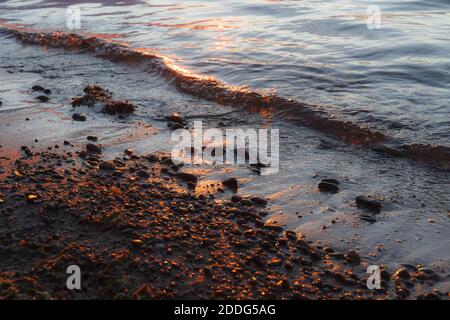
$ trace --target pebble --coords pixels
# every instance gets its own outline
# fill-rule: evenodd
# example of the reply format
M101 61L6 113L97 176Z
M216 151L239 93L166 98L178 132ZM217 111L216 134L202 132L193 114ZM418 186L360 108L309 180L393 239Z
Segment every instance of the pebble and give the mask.
M322 181L319 183L318 188L321 192L326 192L335 193L339 192L339 186L336 184L328 182Z
M400 268L402 269L398 269L394 274L394 278L397 279L407 280L410 279L410 275L408 271L404 268Z
M114 162L110 161L102 161L99 166L100 171L101 170L108 171L114 171L116 170L116 166Z
M374 212L380 212L382 207L381 202L378 201L370 198L366 196L361 196L363 195L355 197L355 202L358 208L364 208Z
M92 144L87 144L86 146L86 150L88 153L92 153L101 154L102 152L101 148L99 146Z
M254 203L258 205L263 206L267 205L268 201L266 199L259 197L253 197L249 199Z
M231 189L235 192L237 191L238 187L238 182L236 178L230 178L221 182L226 187L230 188Z
M144 244L142 240L136 239L135 239L131 241L134 246L142 246Z
M32 88L33 91L44 91L44 87L43 87L39 85L34 85Z
M86 121L87 118L85 114L75 113L72 115L72 119L75 121Z
M194 175L189 173L184 172L180 172L176 174L176 176L183 180L187 182L193 183L197 183L198 178Z
M172 113L170 116L166 117L168 121L174 122L179 124L183 124L184 122L184 120L182 116L177 113Z
M42 95L38 96L34 99L41 101L42 102L46 102L50 100L50 98L46 96Z
M360 257L359 253L354 250L349 250L345 256L345 260L352 264L359 265L361 261L361 257Z
M87 136L87 140L95 142L99 140L98 139L96 136Z

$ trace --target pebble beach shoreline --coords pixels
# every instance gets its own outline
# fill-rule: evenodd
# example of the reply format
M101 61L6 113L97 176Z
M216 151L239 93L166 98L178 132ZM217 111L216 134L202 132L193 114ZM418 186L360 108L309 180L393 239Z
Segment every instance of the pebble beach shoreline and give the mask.
M227 201L213 194L195 194L198 176L184 171L183 165L174 165L168 153L160 152L143 155L134 154L133 150L125 150L123 156L110 160L103 159L103 147L94 137L87 137L85 146L81 148L67 141L37 152L24 145L12 155L2 156L2 169L0 184L0 247L2 258L0 262L0 299L390 299L394 298L447 299L450 293L432 289L434 283L442 280L438 274L422 266L407 266L392 272L382 270L382 290L369 290L366 285L368 261L355 250L337 252L333 248L316 245L302 236L276 225L265 223L267 201L261 198L241 197L237 194ZM68 290L65 286L67 277L66 268L73 264L80 266L83 277L82 290ZM217 193L230 186L230 179L216 187Z

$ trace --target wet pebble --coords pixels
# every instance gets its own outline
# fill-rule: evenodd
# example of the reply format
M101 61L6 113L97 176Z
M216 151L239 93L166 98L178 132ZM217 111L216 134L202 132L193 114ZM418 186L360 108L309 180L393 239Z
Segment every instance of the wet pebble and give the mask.
M101 148L99 146L92 144L87 144L86 147L86 151L89 153L101 154L102 152Z
M361 260L359 253L354 250L349 250L345 256L345 260L352 264L356 265L360 264Z
M40 101L42 102L46 102L50 100L50 98L44 95L39 95L41 96L37 96L35 99Z
M319 183L318 188L321 192L326 192L335 193L339 192L339 187L337 184L325 181L324 181L325 179Z
M372 200L369 196L365 196L361 195L355 198L355 202L357 206L357 207L366 209L377 213L381 211L382 206L380 201L373 199Z
M116 166L114 162L112 161L102 161L101 163L100 161L99 169L105 171L114 171L116 170Z
M86 121L87 118L85 114L75 113L72 115L72 119L75 121Z
M238 187L238 182L236 178L230 178L223 181L222 180L222 184L226 187L229 188L235 192L237 191Z

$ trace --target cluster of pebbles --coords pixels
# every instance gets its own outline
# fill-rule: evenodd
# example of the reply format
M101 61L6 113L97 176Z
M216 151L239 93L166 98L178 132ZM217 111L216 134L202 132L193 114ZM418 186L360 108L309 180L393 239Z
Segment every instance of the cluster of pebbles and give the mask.
M135 155L132 150L125 150L123 157L112 160L102 160L102 147L90 142L81 151L67 141L57 152L26 152L24 157L11 161L0 176L0 298L65 299L104 298L119 299L213 299L377 299L418 297L428 299L448 298L449 294L430 289L441 278L430 270L401 268L392 274L386 269L382 271L382 289L369 290L366 283L368 263L353 249L345 253L337 252L331 248L314 245L295 233L265 222L267 200L256 197L244 198L238 195L229 200L222 200L212 195L199 195L194 191L199 177L183 171L183 167L172 163L169 154L157 153L143 156ZM66 290L67 267L74 264L80 266L82 278L82 290ZM238 182L231 179L223 181L224 187L235 189ZM416 287L429 289L417 294Z

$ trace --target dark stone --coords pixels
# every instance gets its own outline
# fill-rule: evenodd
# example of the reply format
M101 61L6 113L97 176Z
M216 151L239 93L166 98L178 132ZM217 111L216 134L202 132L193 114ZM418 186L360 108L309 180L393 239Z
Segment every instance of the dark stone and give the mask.
M43 91L46 95L49 95L53 92L49 89L46 89Z
M46 96L42 95L39 96L34 99L41 101L42 102L46 102L50 100L50 98Z
M96 145L92 144L87 144L86 146L86 150L88 153L92 153L101 154L102 152L100 147Z
M195 184L196 183L197 183L198 178L194 175L189 173L183 172L178 172L176 176L187 182Z
M258 197L253 197L249 199L251 200L251 201L258 205L264 206L267 205L268 201L266 199Z
M365 196L357 196L355 200L357 207L366 209L377 213L381 211L381 206L382 208L381 202L378 201Z
M166 119L170 121L175 123L182 124L184 123L184 120L182 116L176 113L175 113L171 114L172 115L166 117Z
M345 260L352 264L356 265L360 264L361 260L360 254L353 250L349 250L345 256Z
M222 183L224 186L229 188L236 192L238 188L238 182L236 178L230 178L228 179L223 181Z
M115 171L116 169L116 165L111 161L102 161L99 166L100 171L101 170L108 171Z
M95 142L99 140L98 139L96 136L87 136L87 140Z
M326 192L335 193L339 192L339 186L333 183L323 181L319 183L318 188L321 192Z
M87 119L85 114L75 113L72 115L72 119L75 121L86 121L86 119Z
M407 280L410 279L410 275L408 271L404 268L402 268L398 270L394 273L394 278L397 279Z
M44 87L43 87L39 85L34 85L32 88L33 91L44 91Z

